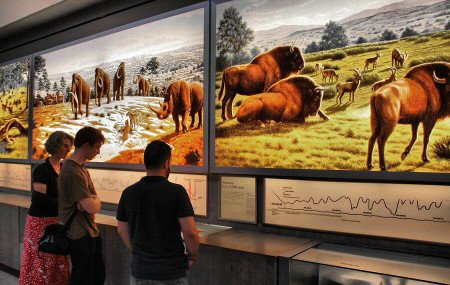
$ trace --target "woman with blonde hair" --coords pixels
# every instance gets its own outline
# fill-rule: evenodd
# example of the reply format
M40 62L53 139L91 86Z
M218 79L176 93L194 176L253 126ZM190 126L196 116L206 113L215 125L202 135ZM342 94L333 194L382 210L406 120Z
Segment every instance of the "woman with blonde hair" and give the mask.
M45 149L50 155L44 162L37 166L33 172L32 181L32 191L31 205L27 216L24 237L24 247L20 272L19 285L38 285L43 284L64 285L69 284L70 277L69 268L69 261L67 256L60 256L38 252L38 242L43 233L46 226L51 224L58 223L58 201L57 203L58 191L57 180L62 165L61 161L66 158L71 150L74 139L71 135L61 131L56 131L51 134L45 143Z

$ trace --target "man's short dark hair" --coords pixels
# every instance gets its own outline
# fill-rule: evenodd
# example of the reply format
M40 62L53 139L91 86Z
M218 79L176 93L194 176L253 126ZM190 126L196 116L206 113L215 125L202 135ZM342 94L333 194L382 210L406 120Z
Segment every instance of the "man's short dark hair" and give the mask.
M91 146L95 145L95 143L100 142L103 144L105 142L105 138L101 132L101 131L96 129L92 127L83 127L77 132L75 136L74 143L75 148L78 148L82 146L87 143Z
M165 161L169 160L171 156L171 147L166 143L160 140L155 140L151 142L147 145L147 146L144 153L144 162L146 169L156 169L161 167Z

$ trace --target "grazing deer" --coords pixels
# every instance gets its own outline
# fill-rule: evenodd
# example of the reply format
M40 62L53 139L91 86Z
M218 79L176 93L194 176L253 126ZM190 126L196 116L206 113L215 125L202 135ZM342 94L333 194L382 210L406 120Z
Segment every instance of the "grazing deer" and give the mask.
M404 54L397 48L393 50L392 53L391 65L396 67L397 68L402 67L408 56L406 49Z
M337 85L337 89L338 95L336 98L336 103L342 104L341 103L342 98L344 94L344 93L349 92L350 96L349 101L354 102L354 94L356 90L359 86L363 78L361 74L361 72L358 67L357 69L352 69L354 70L356 74L354 76L353 80L350 82L345 82Z
M377 63L381 55L380 56L380 52L376 52L376 56L375 57L367 58L365 61L365 65L364 70L368 69L369 65L372 64L374 70L377 66Z
M338 81L339 77L339 76L336 71L337 70L331 69L326 69L322 71L323 80L326 84L326 80L328 76L330 78L329 82L331 83L333 80L333 78L336 78L336 82Z
M377 82L373 84L372 89L374 91L387 84L397 80L396 75L396 69L395 67L391 67L391 72L392 72L389 78L383 80L377 81Z

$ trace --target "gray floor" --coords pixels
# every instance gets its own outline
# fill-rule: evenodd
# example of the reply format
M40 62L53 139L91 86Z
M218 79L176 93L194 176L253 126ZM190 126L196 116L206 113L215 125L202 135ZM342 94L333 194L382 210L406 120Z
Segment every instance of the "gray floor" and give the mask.
M0 270L0 284L3 285L17 285L18 283L18 278L5 272Z

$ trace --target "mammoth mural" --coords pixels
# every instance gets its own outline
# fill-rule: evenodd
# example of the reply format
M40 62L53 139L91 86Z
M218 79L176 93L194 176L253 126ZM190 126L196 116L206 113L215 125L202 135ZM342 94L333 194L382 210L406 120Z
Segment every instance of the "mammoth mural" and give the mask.
M150 92L151 88L150 87L150 83L144 76L140 75L137 76L136 75L133 81L134 84L138 84L139 88L139 96L150 96Z
M125 62L121 62L114 76L113 87L113 99L118 100L123 100L124 95L125 75Z
M176 133L179 133L179 120L178 116L182 116L182 132L187 132L186 119L189 114L191 117L191 122L190 127L193 127L195 122L195 114L197 113L199 117L199 121L197 127L199 129L202 125L203 95L203 85L198 82L189 83L183 80L172 82L168 88L164 97L164 103L160 105L160 110L157 110L150 106L151 111L155 112L159 119L166 119L171 113L175 123L176 129Z
M83 114L81 107L82 103L86 105L86 117L90 116L89 115L90 88L89 84L79 73L74 73L72 76L72 86L71 91L72 99L71 101L72 111L75 115L75 119L77 119L77 113Z
M101 99L106 93L107 97L107 103L110 103L111 100L110 95L110 78L108 74L103 70L100 68L96 68L95 71L95 98L96 102L95 102L100 108L101 104Z

